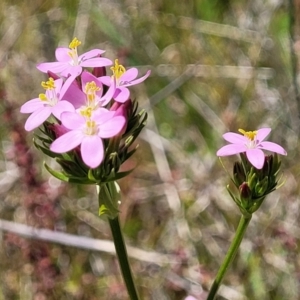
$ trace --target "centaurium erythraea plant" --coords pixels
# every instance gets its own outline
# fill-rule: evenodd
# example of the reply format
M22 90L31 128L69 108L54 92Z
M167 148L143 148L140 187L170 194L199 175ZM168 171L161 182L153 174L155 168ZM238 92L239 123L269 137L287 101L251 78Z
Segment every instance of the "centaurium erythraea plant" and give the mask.
M266 196L275 190L278 186L279 181L278 177L280 170L281 163L278 154L287 155L286 151L278 144L272 142L264 141L271 131L271 128L262 128L255 131L246 131L239 128L240 135L232 132L226 133L222 137L231 144L222 147L217 152L218 157L240 154L240 161L234 162L232 181L233 185L227 185L227 189L230 195L239 208L242 214L234 237L223 261L218 271L208 294L207 300L214 300L223 279L231 263L233 262L253 214L262 204ZM264 150L275 153L274 154L264 155Z
M77 54L77 48L82 43L75 37L67 48L61 47L56 49L55 55L58 62L48 62L37 65L38 70L48 74L49 80L41 83L46 91L37 98L30 100L21 107L21 113L31 113L25 125L25 130L30 131L38 127L40 131L34 142L37 148L56 160L61 165L62 171L56 171L45 164L46 169L54 176L64 181L82 184L94 184L97 188L99 205L98 214L102 216L106 216L111 228L116 250L122 273L130 299L135 300L139 299L132 276L118 218L120 199L120 190L116 181L128 175L132 170L120 171L121 165L135 152L136 148L131 149L133 143L146 123L147 115L145 111L138 111L138 105L136 101L132 101L132 97L128 87L142 82L150 75L150 71L138 79L138 71L135 67L127 70L115 60L115 64L111 69L112 74L108 76L105 67L112 65L112 61L100 56L106 51L98 49L91 50L81 55Z

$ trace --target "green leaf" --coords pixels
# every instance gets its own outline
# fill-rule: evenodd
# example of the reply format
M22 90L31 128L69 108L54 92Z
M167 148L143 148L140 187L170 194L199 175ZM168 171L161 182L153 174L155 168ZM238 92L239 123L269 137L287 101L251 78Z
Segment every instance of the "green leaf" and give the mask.
M34 138L33 142L35 146L38 150L40 150L45 154L50 157L53 158L61 157L62 156L56 153L54 153L48 149L36 143L35 139Z
M105 183L118 180L125 177L131 173L134 169L134 168L132 169L127 171L121 172L120 172L116 174L113 172L102 182Z
M44 165L47 171L53 176L60 180L67 182L69 182L69 177L68 177L62 173L54 170L51 168L45 163L44 164Z
M97 179L94 177L93 173L93 169L89 169L88 174L88 179L93 182L97 183Z
M89 181L91 180L75 177L69 177L69 182L71 183L82 184L95 185L96 183L97 182Z

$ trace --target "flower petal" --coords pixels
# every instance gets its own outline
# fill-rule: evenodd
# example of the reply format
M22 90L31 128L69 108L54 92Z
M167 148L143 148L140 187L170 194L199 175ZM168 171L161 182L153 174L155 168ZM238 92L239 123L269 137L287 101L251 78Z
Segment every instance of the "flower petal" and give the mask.
M98 124L102 126L102 124L108 121L114 117L115 113L114 111L110 111L104 108L97 108L99 109L95 110L92 116L92 120L96 121L97 123Z
M221 148L217 151L217 156L228 156L237 154L248 151L247 150L247 147L245 145L237 144L229 144L231 145L226 145Z
M44 108L44 104L39 98L35 98L35 99L30 100L25 103L21 106L20 111L22 113L32 113L37 110L42 108L43 106Z
M111 118L111 119L99 126L99 131L98 135L102 138L109 138L114 136L118 134L122 129L125 124L126 121L124 117L122 116L118 116Z
M73 104L76 109L86 104L86 96L79 87L76 81L73 81L69 88L66 91L62 97L60 97L61 99L66 100Z
M115 93L116 89L116 85L114 84L116 84L115 80L113 80L111 85L108 89L105 95L103 96L99 99L97 99L97 102L101 105L99 106L104 106L108 104L113 97Z
M112 61L106 58L100 57L96 57L98 58L93 58L85 60L83 60L80 64L81 66L86 67L99 67L112 65Z
M146 74L143 76L137 79L130 82L131 83L124 85L126 86L130 86L138 84L142 82L148 78L151 73L151 70L148 70Z
M271 128L262 128L257 130L256 140L260 142L264 140L269 134L271 132Z
M83 160L85 164L92 168L94 168L98 167L103 160L104 154L104 150L103 143L100 137L96 135L91 135L93 136L85 136L82 142L81 147L81 155Z
M64 112L75 112L75 108L74 107L70 102L63 100L61 101L59 101L52 109L52 113L57 119L61 120L61 114Z
M60 117L62 123L65 127L69 129L74 130L78 129L85 125L85 118L79 114L75 112L63 112Z
M69 48L64 47L60 47L56 49L55 54L56 60L59 62L70 62L71 60L71 58L69 54L70 50Z
M88 51L84 53L79 56L79 61L87 60L94 57L98 56L104 53L106 51L99 49L94 49L89 51Z
M259 148L270 151L283 155L287 155L287 153L284 148L277 144L272 142L264 141L266 142L262 142L258 145L258 149Z
M103 84L109 86L111 85L113 81L113 77L109 76L102 76L98 78Z
M42 109L37 110L30 115L27 120L25 124L25 129L26 131L30 131L38 127L51 115L52 107L47 106L45 107L40 108Z
M254 167L258 169L262 169L265 160L265 156L262 150L258 149L249 149L246 151L246 155L249 161Z
M82 132L78 130L74 130L66 133L61 136L54 141L50 146L50 150L57 153L64 153L69 151L75 148L79 145L80 145L84 137L84 136Z
M66 68L68 65L68 63L60 62L51 62L47 63L43 63L39 64L36 66L39 71L46 73L49 71L53 72L54 73L59 73L66 69Z
M85 91L86 85L87 83L91 82L95 82L96 86L100 88L101 94L102 96L103 86L103 85L101 81L96 77L92 74L86 71L83 71L81 76L82 84L82 91Z
M60 73L62 74L60 75L66 77L71 76L73 78L74 76L74 78L80 75L82 71L82 67L80 65L74 66L70 66L72 65L67 64L64 69Z
M58 78L60 79L56 79L54 82L55 86L55 94L60 94L61 89L62 89L63 84L63 80L62 78Z
M123 103L127 101L129 99L130 95L130 90L125 87L117 87L113 97L115 101L120 102L118 103Z
M231 132L230 132L223 134L223 138L227 141L234 144L246 144L248 142L248 138L247 138L244 136L243 135Z
M126 84L131 82L132 81L137 78L138 74L138 69L136 68L132 68L128 69L119 79L121 83L122 81L122 84Z
M62 99L71 86L75 84L75 85L79 86L74 81L76 77L76 76L73 75L73 76L68 77L64 83L63 84L61 88L61 89L56 91L58 95L60 100Z

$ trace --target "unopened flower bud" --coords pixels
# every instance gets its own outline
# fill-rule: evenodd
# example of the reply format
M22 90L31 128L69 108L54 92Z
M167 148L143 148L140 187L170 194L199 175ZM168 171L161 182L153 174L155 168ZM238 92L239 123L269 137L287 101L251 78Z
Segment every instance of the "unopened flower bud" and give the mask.
M92 72L92 74L96 77L106 76L106 68L104 67L95 67Z
M235 183L237 187L241 185L246 179L246 177L242 164L240 162L236 162L234 163L233 172L233 178Z
M252 194L251 190L248 185L247 182L245 182L241 184L239 188L240 196L241 203L243 208L247 210L251 205L252 198Z

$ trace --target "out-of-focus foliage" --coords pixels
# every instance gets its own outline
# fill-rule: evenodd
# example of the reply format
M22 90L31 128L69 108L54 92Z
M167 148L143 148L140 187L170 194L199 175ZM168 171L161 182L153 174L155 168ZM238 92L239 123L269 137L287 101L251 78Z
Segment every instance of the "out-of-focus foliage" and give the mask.
M270 139L284 146L289 153L282 164L287 184L267 198L253 218L233 267L229 270L220 293L220 299L262 299L267 300L298 299L300 265L298 252L300 243L299 226L299 150L298 135L299 114L293 90L290 61L289 14L285 1L210 0L178 1L139 0L15 1L1 0L0 5L0 83L2 120L0 134L2 150L0 156L0 218L40 228L46 228L78 235L78 244L81 236L111 239L109 228L103 220L97 218L97 200L94 188L63 184L53 179L42 166L44 159L53 168L58 167L32 146L33 134L22 129L26 116L19 114L19 108L24 102L37 96L41 91L40 82L45 79L35 67L37 63L54 60L55 48L60 45L67 46L74 36L82 41L81 52L96 48L106 49L105 56L111 59L117 58L126 66L138 66L142 75L149 68L153 69L151 77L133 90L137 101L149 112L149 122L139 141L140 147L126 168L137 166L134 172L120 182L123 193L121 216L128 245L162 254L171 254L173 259L163 264L145 262L145 258L131 260L134 273L143 299L164 300L181 300L190 294L199 299L203 299L227 250L239 218L239 211L226 192L225 186L229 180L214 153L223 143L221 136L225 131L254 130L265 125L273 129ZM128 299L121 278L115 256L105 253L79 249L71 246L29 239L4 231L1 236L0 259L1 299ZM227 158L222 161L230 169L234 159ZM298 55L300 50L297 40L293 46Z

